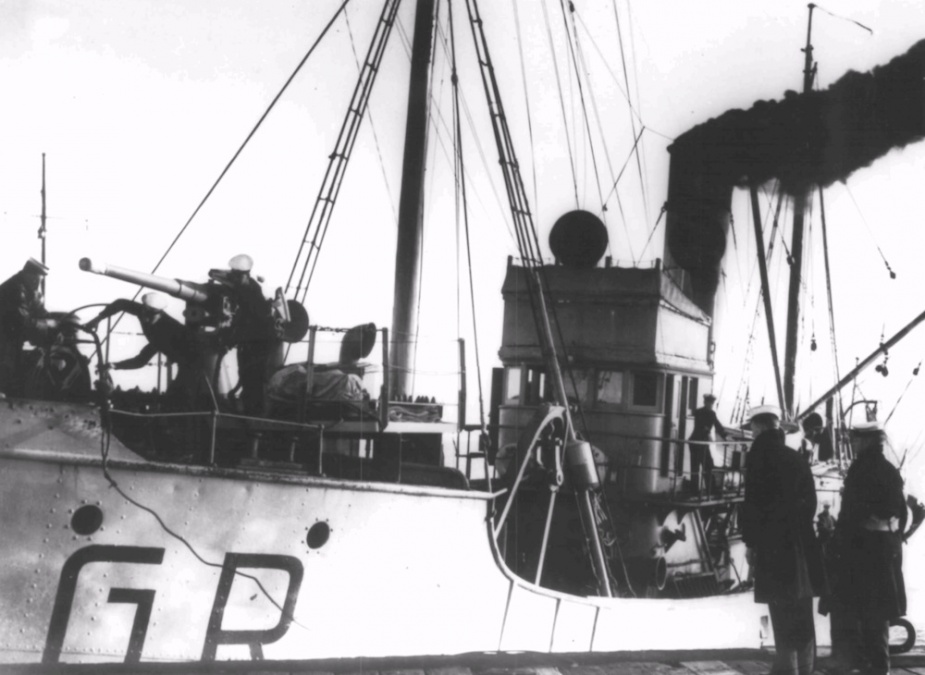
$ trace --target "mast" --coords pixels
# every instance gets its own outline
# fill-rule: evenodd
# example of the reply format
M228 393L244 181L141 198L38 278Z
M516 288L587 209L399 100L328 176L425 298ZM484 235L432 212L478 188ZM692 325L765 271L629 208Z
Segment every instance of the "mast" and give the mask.
M420 287L421 252L423 233L423 194L429 108L429 77L435 18L435 0L417 0L412 55L402 179L399 208L393 307L391 356L393 379L392 393L410 393L411 375L415 349L415 337L417 329L417 309Z
M791 261L788 303L788 310L785 343L784 382L785 415L789 418L794 411L794 376L795 376L799 321L801 313L800 302L801 271L803 254L804 220L809 191L803 189L794 197L794 214L791 250ZM803 94L811 91L814 77L813 52L811 41L812 15L815 5L810 2L806 46L803 50L805 54L803 77Z
M759 269L762 287L762 296L764 304L767 325L779 405L784 409L785 401L782 385L776 337L775 332L769 280L767 266L757 188L751 185L750 192L751 204L753 212L753 221L758 255Z
M41 257L40 262L46 266L46 192L45 169L45 153L42 153L42 171L41 194L41 210L40 227L38 231L38 237L41 242ZM44 296L46 292L46 275L41 275L41 294Z

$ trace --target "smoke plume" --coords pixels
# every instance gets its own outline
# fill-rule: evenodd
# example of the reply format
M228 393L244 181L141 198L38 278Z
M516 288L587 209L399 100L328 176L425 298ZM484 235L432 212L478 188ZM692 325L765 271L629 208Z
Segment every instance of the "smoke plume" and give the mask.
M732 110L687 131L672 144L666 246L675 263L691 273L695 301L712 315L712 297L718 281L719 263L723 255L733 186L757 186L777 178L783 190L794 195L818 185L825 186L844 179L892 150L925 138L925 40L916 43L908 52L865 74L850 71L826 90L799 94L788 91L780 101L759 101L747 110Z

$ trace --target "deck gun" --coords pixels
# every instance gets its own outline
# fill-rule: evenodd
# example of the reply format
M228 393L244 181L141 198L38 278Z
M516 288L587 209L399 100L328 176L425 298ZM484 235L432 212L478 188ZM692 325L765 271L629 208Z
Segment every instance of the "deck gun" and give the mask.
M210 282L202 283L168 278L103 263L94 262L89 258L83 258L78 262L81 270L133 283L184 300L186 304L183 314L188 326L221 333L230 331L236 308L233 289L227 270L213 269L209 271ZM303 306L295 300L285 300L281 289L277 289L274 299L269 303L279 338L287 342L297 342L303 338L308 328L308 316Z

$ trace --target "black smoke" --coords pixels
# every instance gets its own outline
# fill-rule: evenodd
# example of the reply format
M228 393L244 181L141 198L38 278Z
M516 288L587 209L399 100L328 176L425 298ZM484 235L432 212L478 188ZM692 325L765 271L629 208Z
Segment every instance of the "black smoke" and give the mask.
M908 52L867 73L849 72L826 90L799 94L788 91L780 101L759 101L747 110L731 110L687 131L672 144L666 246L676 264L691 273L696 300L712 301L724 248L733 186L758 186L776 179L784 191L794 196L817 185L826 186L845 179L858 169L868 166L891 150L925 138L925 40L916 43Z

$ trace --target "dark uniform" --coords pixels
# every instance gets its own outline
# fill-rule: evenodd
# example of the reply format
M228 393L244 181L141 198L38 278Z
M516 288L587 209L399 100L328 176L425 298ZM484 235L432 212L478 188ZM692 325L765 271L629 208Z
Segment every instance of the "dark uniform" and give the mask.
M811 672L815 640L812 598L821 594L824 584L824 575L813 528L816 505L815 485L809 466L798 453L785 445L781 429L768 429L759 434L748 451L742 524L743 541L754 553L755 602L768 604L779 657L784 651L794 657L800 673Z
M691 477L695 488L699 490L703 483L701 479L701 468L705 476L705 482L708 492L712 486L712 473L714 465L708 444L704 443L689 443L690 455ZM719 421L715 411L710 407L705 406L694 410L694 429L688 440L697 441L711 441L711 431L715 428L719 436L725 440L726 434L724 427Z
M239 381L241 388L241 397L245 414L262 417L266 412L266 386L272 366L279 365L276 353L281 342L275 331L271 303L264 296L260 284L247 274L239 276L233 288L236 309L232 325L232 338L236 346Z
M39 288L41 278L48 269L36 261L30 260L22 270L0 284L0 391L15 395L20 393L22 381L22 363L23 347L26 340L35 343L44 338L51 325L46 319L48 314L44 307L43 297Z
M124 369L128 370L142 368L158 353L163 354L169 362L177 365L177 376L168 391L182 398L183 407L191 407L197 396L196 392L205 388L204 375L197 366L199 362L197 348L193 334L186 326L162 310L126 299L120 299L111 303L86 325L92 329L102 320L120 313L126 313L138 318L142 331L148 342L136 356L112 364L113 369Z
M195 354L195 349L189 332L184 325L163 311L154 310L144 304L121 298L111 303L96 317L86 325L93 328L102 320L120 313L126 313L138 318L143 332L148 342L136 356L113 364L114 369L137 369L146 365L157 353L161 353L171 362L181 367L191 362Z
M906 521L906 511L901 474L883 455L882 441L873 440L872 444L860 454L850 467L844 483L843 498L832 545L834 557L832 589L833 641L839 648L847 648L866 670L875 675L884 675L889 672L889 621L906 614L906 599L902 569L902 544Z

